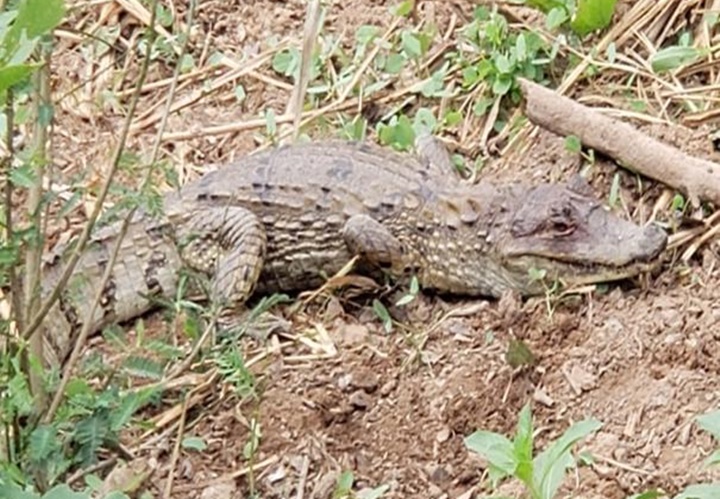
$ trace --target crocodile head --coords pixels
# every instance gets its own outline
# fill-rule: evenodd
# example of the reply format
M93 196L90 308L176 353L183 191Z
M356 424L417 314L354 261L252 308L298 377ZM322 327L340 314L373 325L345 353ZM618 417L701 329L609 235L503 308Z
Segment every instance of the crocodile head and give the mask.
M510 212L503 229L497 235L496 251L499 256L505 277L516 283L518 288L525 290L525 294L533 294L546 288L537 280L538 275L544 276L545 283L559 281L566 287L629 278L649 269L658 261L657 257L666 248L667 236L664 230L654 225L641 227L614 214L592 195L590 188L579 176L567 184L543 184L530 188Z

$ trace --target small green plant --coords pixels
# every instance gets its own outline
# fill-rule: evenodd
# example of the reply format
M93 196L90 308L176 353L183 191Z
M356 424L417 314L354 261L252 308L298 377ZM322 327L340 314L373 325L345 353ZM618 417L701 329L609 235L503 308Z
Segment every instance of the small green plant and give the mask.
M463 87L469 90L481 85L486 85L491 91L476 101L474 112L479 116L484 115L496 99L505 96L510 96L513 103L519 102L520 96L515 80L519 76L536 81L542 80L544 76L543 68L550 60L550 48L539 35L531 31L511 29L505 17L494 10L490 10L484 7L478 7L475 11L474 20L463 29L462 36L473 46L473 51L462 55L458 62L463 65L462 76Z
M354 476L351 471L343 471L338 477L335 489L332 496L332 499L379 499L390 489L390 485L383 485L379 487L371 489L364 489L357 492L353 492Z
M512 476L521 481L532 499L549 499L553 498L565 475L566 470L575 464L570 448L579 441L600 428L602 424L595 420L586 420L574 424L558 439L537 456L533 456L534 451L532 418L530 404L526 404L520 412L517 427L517 433L512 441L501 434L480 430L466 437L465 444L468 449L486 458L489 462L489 475L494 488L505 478Z

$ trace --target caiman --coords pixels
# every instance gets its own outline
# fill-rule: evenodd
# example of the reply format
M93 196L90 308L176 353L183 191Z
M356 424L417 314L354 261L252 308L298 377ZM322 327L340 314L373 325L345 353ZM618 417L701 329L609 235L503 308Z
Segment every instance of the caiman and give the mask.
M395 279L415 275L421 287L459 295L497 297L509 289L526 296L545 292L532 268L543 272L547 280L557 280L569 286L628 278L646 270L666 246L666 232L653 224L642 228L613 214L589 193L589 186L575 180L566 184L502 185L463 183L434 163L430 155L412 156L365 143L330 141L285 146L249 155L230 165L211 172L164 196L162 217L138 212L131 222L96 314L91 318L93 331L140 316L154 306L151 297L174 297L178 289L178 272L183 266L207 274L211 286L209 299L240 305L254 293L289 292L318 287L356 256L368 267L379 269ZM118 235L118 225L109 225L97 231L60 299L44 324L46 363L62 364L87 313ZM59 256L46 264L43 276L44 294L56 283L63 265Z

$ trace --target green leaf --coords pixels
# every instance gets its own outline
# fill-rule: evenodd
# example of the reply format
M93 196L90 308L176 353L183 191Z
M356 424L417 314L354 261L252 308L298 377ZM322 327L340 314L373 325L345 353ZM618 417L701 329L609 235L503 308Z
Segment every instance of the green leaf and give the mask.
M187 73L195 69L196 67L195 61L191 54L185 53L182 57L179 63L182 73Z
M12 29L16 29L25 32L28 38L32 38L49 33L61 22L65 12L64 0L22 0L18 6L18 14Z
M412 33L404 30L401 34L401 45L404 51L412 58L417 58L423 56L423 51L421 42L419 38Z
M183 448L198 451L203 451L207 448L207 444L203 438L195 436L190 436L183 439L182 444L181 444Z
M565 138L564 144L565 142L565 149L570 152L576 153L580 153L582 150L582 145L580 139L574 135L570 135Z
M494 94L500 96L505 95L509 91L512 86L513 82L513 77L510 75L499 75L494 82L492 89Z
M673 198L672 202L671 203L671 210L676 211L681 211L684 209L685 205L685 201L684 197L680 194L676 194Z
M16 187L30 188L35 185L36 178L36 173L31 164L25 164L15 168L11 171L10 176L11 181Z
M659 491L655 490L650 490L652 491L648 491L630 496L626 499L656 499L665 496L665 494Z
M502 74L511 74L512 72L513 66L510 61L510 60L506 55L502 54L497 54L494 59L495 66L498 72Z
M584 36L596 30L607 27L611 21L615 6L617 0L579 0L577 6L574 17L571 22L571 26L578 35Z
M352 486L354 482L354 476L351 470L346 470L341 473L338 478L335 490L333 494L333 499L337 499L342 498L350 494L352 490Z
M395 7L393 10L394 15L406 17L412 12L414 5L414 0L405 0Z
M720 495L720 484L714 484L697 484L688 486L684 491L674 497L673 499L717 499Z
M496 433L482 430L478 430L464 439L464 444L469 450L478 454L486 459L502 473L507 476L514 474L518 464L514 451L512 442L503 435Z
M532 460L533 446L533 439L532 416L530 404L528 402L522 409L519 415L516 435L513 442L514 450L514 455L517 462L515 476L526 484L531 484L533 475L533 464Z
M705 414L696 417L696 421L699 427L712 435L715 439L720 440L720 409L712 412Z
M672 46L660 50L652 56L650 60L651 66L654 72L660 73L672 70L684 65L691 63L698 59L702 54L701 50L691 47Z
M422 83L420 87L420 93L425 97L431 98L434 97L442 97L448 95L445 86L445 79L446 73L445 68L442 68L435 72L430 78L426 78Z
M437 125L437 120L430 109L424 107L417 110L414 119L413 128L417 136L423 133L431 133Z
M130 393L122 397L121 402L119 407L111 413L110 422L111 430L116 432L121 430L131 419L134 414L153 396L154 391L149 389L139 391Z
M377 37L379 33L379 29L377 26L367 25L362 25L357 29L355 37L358 45L367 45Z
M109 433L108 424L105 418L98 415L94 415L79 422L76 426L74 432L75 438L83 447L79 453L85 464L89 464L96 460L96 452L104 442Z
M554 8L547 14L546 21L546 25L549 31L553 31L561 26L568 20L569 16L565 8Z
M415 298L416 297L409 293L404 295L399 299L397 301L395 305L399 307L404 306L412 302Z
M93 473L84 476L84 481L87 486L92 490L96 492L101 491L104 483L102 479Z
M19 254L17 246L13 245L4 244L0 246L0 266L14 265L17 263Z
M718 449L713 452L705 461L705 465L708 466L714 466L720 463L720 449Z
M515 47L516 57L519 62L522 62L526 60L528 55L527 50L527 45L525 35L521 33L521 34L517 36Z
M59 447L56 427L48 425L39 425L32 433L29 440L28 455L33 462L38 463L50 457Z
M557 440L535 458L534 483L542 490L542 497L547 498L553 497L563 478L565 469L572 464L572 458L569 451L573 445L601 427L602 423L596 420L585 420L574 424Z
M463 115L461 111L455 110L451 110L447 112L443 118L443 122L445 126L450 127L456 126L461 124L463 120Z
M415 139L415 133L410 119L405 115L401 115L399 118L393 117L388 125L380 124L378 128L378 133L381 143L392 146L393 148L401 150L409 150L413 146Z
M373 301L373 310L378 317L383 323L385 331L389 334L392 330L392 320L388 310L379 300L375 299Z
M68 485L62 484L54 487L43 495L41 499L88 499L88 495L80 492L76 492L71 489Z
M534 8L538 9L545 13L549 12L553 9L559 9L557 8L565 9L565 3L560 0L526 0L527 5Z
M0 497L6 498L21 499L41 499L41 496L35 493L25 491L13 484L0 484Z
M266 131L267 135L271 137L275 136L277 132L277 122L274 111L271 107L265 110Z
M403 54L399 53L393 53L388 56L385 62L384 67L385 71L391 74L396 74L400 73L405 66L407 59Z
M276 53L272 61L272 67L274 71L287 77L292 77L298 69L300 57L297 49L291 48L293 49L287 49Z
M19 65L9 66L0 68L0 95L4 94L8 89L24 80L32 73L35 68L39 67L38 65L24 64Z
M123 371L132 376L142 378L154 380L160 380L163 376L164 370L162 365L155 361L149 358L134 355L127 358L123 363Z

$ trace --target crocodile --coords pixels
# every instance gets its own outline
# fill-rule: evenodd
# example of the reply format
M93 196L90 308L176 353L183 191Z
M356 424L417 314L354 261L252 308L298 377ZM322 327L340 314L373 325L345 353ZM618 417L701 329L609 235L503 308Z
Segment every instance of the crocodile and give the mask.
M591 193L588 185L576 177L565 183L469 183L459 180L450 169L443 171L429 155L408 155L366 142L332 140L280 146L244 157L164 195L161 216L139 211L132 219L91 324L91 332L138 317L156 306L158 296L173 297L178 291L179 271L186 267L207 275L210 283L207 299L237 306L258 294L298 291L318 287L355 257L368 272L378 271L397 280L415 276L421 288L459 295L497 297L510 290L527 297L547 290L532 269L569 286L616 280L634 276L652 267L667 244L666 231L655 225L639 226L612 213ZM119 234L118 224L99 228L77 265L74 274L44 323L46 363L62 365L88 312ZM63 266L59 251L46 261L43 277L45 293L57 282Z

